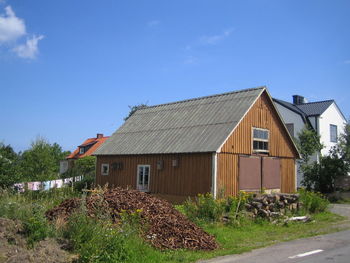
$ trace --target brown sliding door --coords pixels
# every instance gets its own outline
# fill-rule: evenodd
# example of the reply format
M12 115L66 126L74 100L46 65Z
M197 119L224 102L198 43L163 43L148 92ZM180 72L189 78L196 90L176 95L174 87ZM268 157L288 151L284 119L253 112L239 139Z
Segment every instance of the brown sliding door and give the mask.
M258 191L260 191L261 187L261 161L260 157L252 156L240 156L239 161L239 190Z
M281 189L281 181L280 160L277 158L254 156L239 156L239 190L254 191L259 191L263 188L268 189Z

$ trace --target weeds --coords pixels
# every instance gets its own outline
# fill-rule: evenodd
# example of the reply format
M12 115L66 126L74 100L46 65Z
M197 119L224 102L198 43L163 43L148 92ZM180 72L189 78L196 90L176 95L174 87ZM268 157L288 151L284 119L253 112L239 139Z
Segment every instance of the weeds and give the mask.
M329 201L320 193L307 191L303 189L299 190L300 197L300 201L301 201L303 205L303 209L305 213L317 213L324 212L327 208L329 204Z

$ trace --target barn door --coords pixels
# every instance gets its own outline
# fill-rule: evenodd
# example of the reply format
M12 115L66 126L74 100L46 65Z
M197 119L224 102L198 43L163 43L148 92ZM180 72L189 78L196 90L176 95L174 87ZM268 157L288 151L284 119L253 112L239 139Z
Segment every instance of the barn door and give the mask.
M260 191L262 188L267 189L281 189L281 178L280 159L276 158L269 157L251 156L239 156L239 190L254 191Z
M277 158L275 158L263 157L263 162L262 166L263 170L262 175L262 187L266 189L280 189L281 187L281 181L280 164L280 160Z
M239 159L239 190L256 191L260 191L262 183L261 178L262 178L261 173L261 158L257 156L240 156Z

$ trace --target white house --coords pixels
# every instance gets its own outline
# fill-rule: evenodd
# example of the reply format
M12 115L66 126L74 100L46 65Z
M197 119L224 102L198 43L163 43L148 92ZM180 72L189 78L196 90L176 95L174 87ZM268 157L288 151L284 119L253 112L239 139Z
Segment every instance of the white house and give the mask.
M308 124L315 130L320 137L321 142L324 146L320 153L323 155L327 155L332 146L335 146L341 133L343 133L346 122L346 119L334 100L329 100L313 102L309 102L303 97L299 95L293 95L293 103L286 102L278 99L274 99L275 105L279 111L291 135L296 137L303 127ZM297 182L297 186L300 187L303 174L298 171ZM314 161L318 159L318 154L313 157Z

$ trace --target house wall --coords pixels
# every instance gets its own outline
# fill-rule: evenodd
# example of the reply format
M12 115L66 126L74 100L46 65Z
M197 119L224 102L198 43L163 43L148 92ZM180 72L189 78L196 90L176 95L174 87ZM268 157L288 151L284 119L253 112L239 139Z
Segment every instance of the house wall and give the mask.
M97 156L97 164L96 183L99 185L104 185L107 183L111 186L129 187L136 190L137 172L137 165L150 165L150 180L149 182L150 192L170 200L184 199L189 196L195 196L199 193L206 193L211 191L212 179L212 153L192 153L190 154L175 154L151 155ZM101 164L108 163L110 168L109 175L101 176ZM111 168L113 163L123 163L123 168L120 170ZM163 169L157 170L157 161L163 160ZM178 167L172 167L172 161L178 159Z
M275 105L277 109L282 117L282 118L285 123L293 123L294 125L294 137L298 138L298 135L305 126L305 124L301 116L300 115L277 103L275 103ZM297 187L302 187L301 182L303 178L303 174L300 170L300 165L298 162L297 167ZM316 127L315 122L315 118L311 118L310 120L311 124L314 128ZM317 156L316 155L312 157L312 160L316 160Z
M340 134L344 132L344 127L346 123L346 120L345 120L335 104L333 103L319 118L319 131L320 139L321 143L326 147L321 150L321 155L328 155L329 151L332 147L336 145L336 143L331 142L330 139L330 124L336 125L337 127L338 137L339 139Z
M235 130L229 137L219 151L217 161L217 193L223 192L227 195L235 195L238 191L238 182L239 178L238 171L238 164L239 155L252 155L252 128L255 127L267 129L270 131L269 152L268 156L281 158L281 191L286 192L292 192L296 190L295 181L295 159L298 155L294 148L291 140L277 113L272 104L272 103L266 92L260 96Z
M293 136L296 137L297 137L298 133L304 128L305 124L301 116L293 111L292 111L285 107L277 103L275 103L275 105L280 114L281 115L284 122L285 123L293 123L294 125L294 132Z

